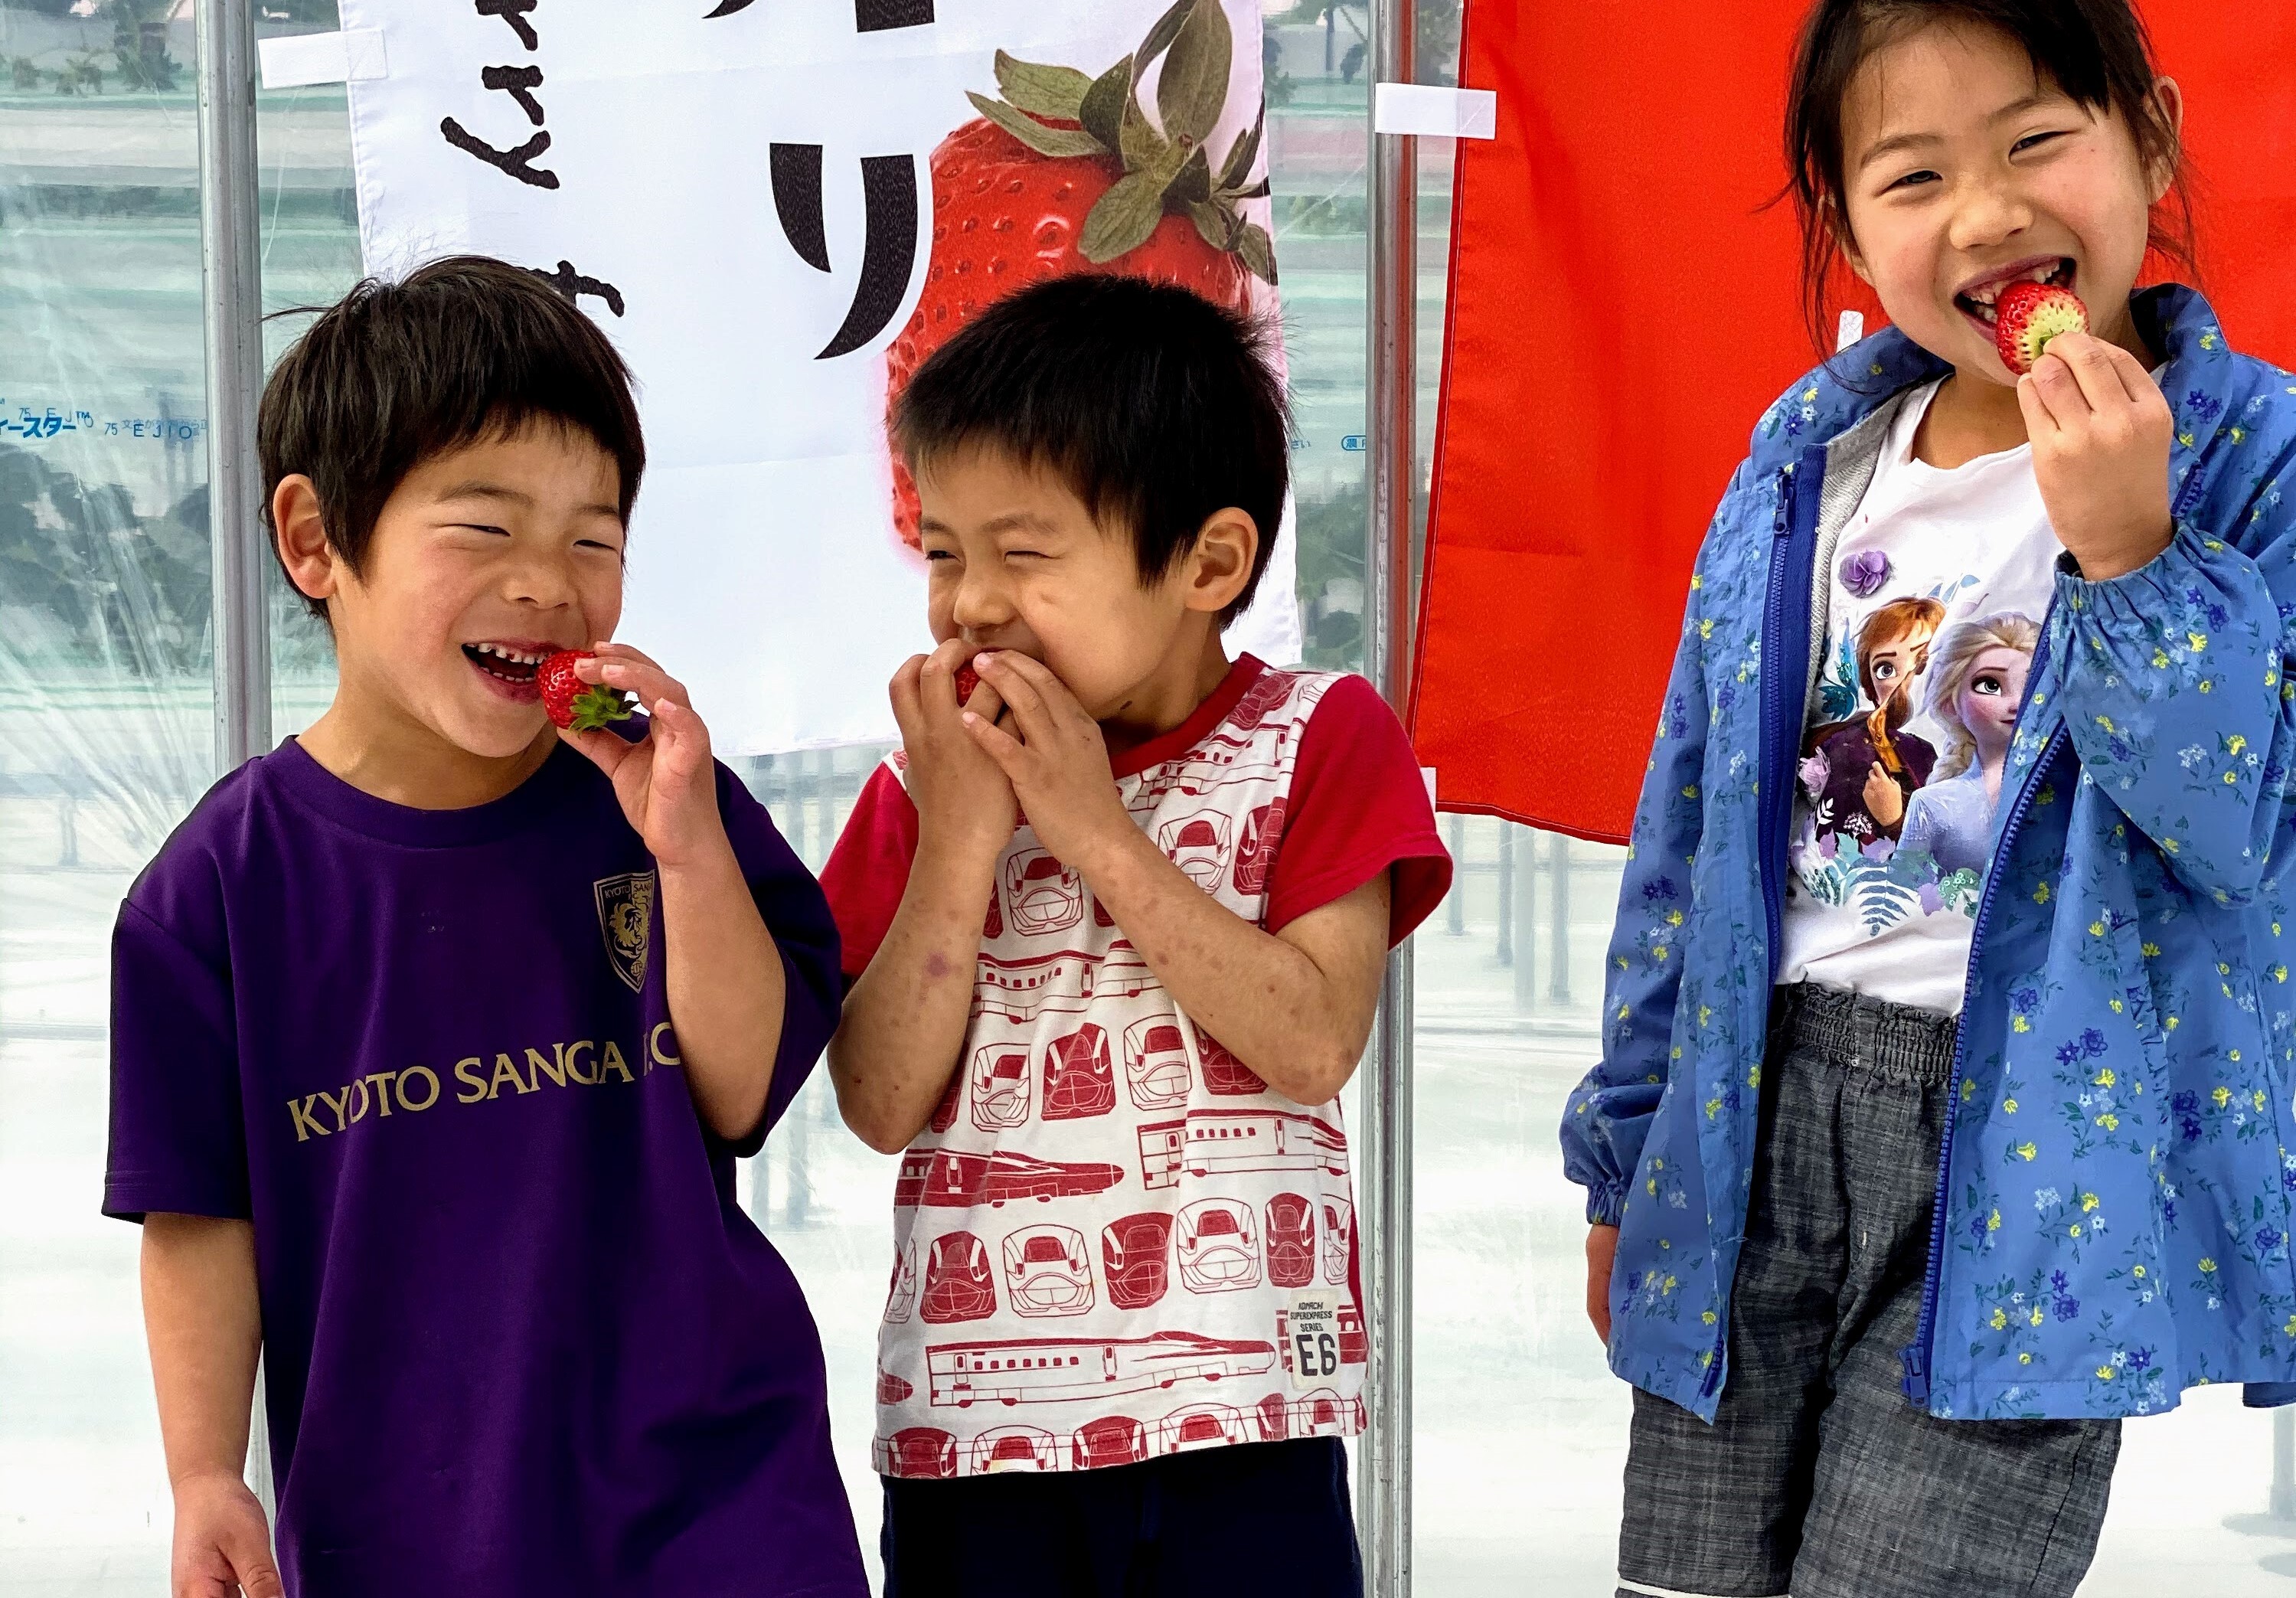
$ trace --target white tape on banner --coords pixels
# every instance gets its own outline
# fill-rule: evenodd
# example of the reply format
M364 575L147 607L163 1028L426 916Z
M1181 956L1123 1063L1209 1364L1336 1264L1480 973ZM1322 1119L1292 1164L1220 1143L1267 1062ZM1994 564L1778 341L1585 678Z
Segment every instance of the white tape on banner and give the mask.
M375 29L357 29L332 32L276 37L258 42L262 83L266 90L384 78L388 74L382 32Z
M1382 82L1375 86L1374 130L1382 134L1488 139L1496 137L1496 95L1495 91Z

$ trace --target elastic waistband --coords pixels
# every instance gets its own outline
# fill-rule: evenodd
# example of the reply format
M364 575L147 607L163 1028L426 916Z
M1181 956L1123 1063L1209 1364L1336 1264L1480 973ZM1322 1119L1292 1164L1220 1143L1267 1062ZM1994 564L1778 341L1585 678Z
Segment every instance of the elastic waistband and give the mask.
M1792 1048L1811 1051L1831 1062L1923 1087L1942 1088L1949 1082L1955 1053L1958 1021L1950 1015L1805 982L1780 988L1774 995L1773 1039Z

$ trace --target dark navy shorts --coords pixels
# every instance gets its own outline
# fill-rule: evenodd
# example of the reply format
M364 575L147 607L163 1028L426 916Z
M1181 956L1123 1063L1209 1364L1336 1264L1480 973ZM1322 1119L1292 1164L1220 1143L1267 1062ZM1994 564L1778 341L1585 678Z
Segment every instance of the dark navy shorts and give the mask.
M1046 1475L1008 1473L948 1480L884 1479L884 1598L1360 1598L1363 1585L1342 1443L1333 1438L1227 1446L1135 1464Z
M1956 1027L1949 1017L1807 984L1780 992L1762 1079L1761 1126L1744 1243L1734 1282L1727 1380L1712 1427L1667 1400L1636 1390L1621 1534L1620 1598L2071 1598L2095 1551L2120 1442L2119 1422L1934 1420L1905 1398L1899 1351L1916 1337Z

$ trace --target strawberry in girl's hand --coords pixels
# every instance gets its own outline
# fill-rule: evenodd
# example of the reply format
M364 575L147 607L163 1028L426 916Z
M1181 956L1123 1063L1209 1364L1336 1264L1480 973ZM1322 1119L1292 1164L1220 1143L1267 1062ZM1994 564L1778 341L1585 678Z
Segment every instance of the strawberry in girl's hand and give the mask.
M1118 273L1177 284L1229 309L1250 310L1252 277L1275 283L1273 246L1266 229L1242 217L1240 205L1267 193L1267 181L1249 179L1261 143L1265 116L1235 139L1216 169L1206 141L1225 111L1234 39L1221 0L1177 0L1136 51L1095 79L1071 68L1021 62L999 51L994 66L1002 100L969 94L982 118L959 126L932 153L933 235L926 282L912 319L887 351L889 412L920 365L979 311L1017 288L1072 272ZM910 548L921 547L916 487L898 455L893 463L896 529ZM1139 102L1139 78L1160 55L1155 123Z
M611 722L627 719L632 712L623 693L603 685L586 683L575 673L578 662L595 658L591 651L560 651L545 658L537 668L536 678L545 712L555 726L578 732L601 730Z
M2030 373L2052 340L2066 332L2088 331L2088 316L2084 303L2067 288L2028 281L2016 283L2001 291L1996 303L1996 340L2000 356L2012 373L2021 375Z
M972 665L968 664L957 668L954 675L955 686L957 701L961 708L967 704L980 684L979 673Z

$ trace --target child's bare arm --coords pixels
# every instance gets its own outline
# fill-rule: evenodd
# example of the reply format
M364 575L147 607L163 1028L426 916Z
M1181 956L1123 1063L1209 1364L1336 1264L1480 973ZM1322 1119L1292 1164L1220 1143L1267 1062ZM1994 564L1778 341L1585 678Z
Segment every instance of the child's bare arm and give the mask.
M1219 905L1167 858L1131 820L1116 793L1100 728L1057 677L1039 662L1007 651L983 657L982 676L1011 706L1018 737L978 717L967 723L978 743L999 762L1046 847L1077 871L1189 1017L1278 1091L1303 1104L1322 1103L1342 1088L1357 1064L1374 1018L1388 936L1390 879L1386 873L1269 935Z
M1128 819L1125 830L1070 860L1157 977L1192 1020L1283 1094L1304 1105L1321 1104L1339 1094L1357 1068L1374 1019L1390 924L1390 877L1385 871L1345 896L1301 915L1272 936L1222 906L1177 867Z
M917 848L902 899L882 941L846 999L841 1023L829 1047L828 1061L845 1121L865 1143L882 1152L898 1152L924 1127L956 1066L969 1016L982 925L996 859L1016 824L1014 795L995 763L972 744L960 721L953 674L969 651L955 641L904 664L891 683L890 698L903 737L908 792L919 815ZM972 701L994 718L996 698L984 684Z
M218 1598L237 1587L250 1598L279 1598L283 1592L262 1509L243 1481L260 1327L252 1226L247 1221L156 1213L146 1217L140 1259L144 1307L166 1462L176 1507L170 1590L175 1598Z
M767 1102L785 1015L786 976L781 955L758 909L718 809L717 773L707 727L690 706L685 690L649 658L627 645L599 643L595 657L576 668L584 680L636 693L653 714L647 738L632 745L609 731L561 733L606 772L631 823L656 859L660 881L666 990L679 1058L700 1117L718 1137L737 1143L754 1131Z

